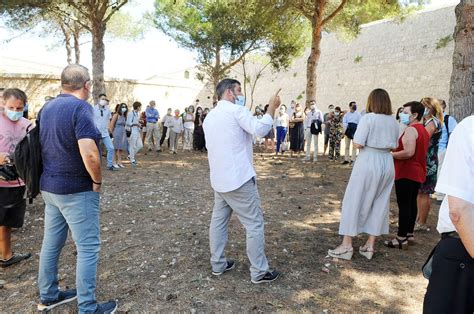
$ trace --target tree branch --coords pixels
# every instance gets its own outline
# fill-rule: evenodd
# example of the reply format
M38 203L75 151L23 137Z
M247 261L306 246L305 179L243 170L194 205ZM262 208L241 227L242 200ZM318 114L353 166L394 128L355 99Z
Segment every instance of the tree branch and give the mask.
M236 59L228 63L226 66L222 67L221 71L219 72L223 72L231 68L242 60L245 56L247 54L253 51L258 49L258 47L254 47L256 41L253 41L245 51Z
M85 12L82 7L76 4L74 0L67 0L67 3L75 9L88 20L92 19L91 18L90 12L89 12L86 10ZM60 10L58 5L58 10Z
M348 1L349 0L342 0L339 6L327 17L321 22L319 26L322 27L334 18L344 7Z
M112 8L112 10L104 20L104 21L102 22L107 23L113 15L115 13L124 5L129 1L127 0L123 0L114 8Z
M304 0L301 0L294 3L292 3L293 7L299 11L302 15L311 20L313 16L313 12L312 11L307 9L304 4Z

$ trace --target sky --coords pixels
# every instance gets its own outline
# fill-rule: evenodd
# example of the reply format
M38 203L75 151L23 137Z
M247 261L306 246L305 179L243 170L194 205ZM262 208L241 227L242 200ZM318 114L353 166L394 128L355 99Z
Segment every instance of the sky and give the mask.
M151 28L144 36L144 38L133 42L120 40L106 40L105 74L109 77L140 79L146 79L152 76L169 77L181 76L185 70L196 65L195 53L179 47L175 42L155 28ZM3 62L11 62L18 60L34 62L61 68L66 65L66 54L64 46L54 44L58 41L50 36L39 37L35 34L25 34L5 44L5 40L19 34L6 29L0 20L0 69ZM154 0L132 0L122 9L138 18L144 13L153 11ZM91 69L91 58L90 54L91 44L86 43L81 48L81 63ZM460 0L432 0L428 8L449 4L456 4Z

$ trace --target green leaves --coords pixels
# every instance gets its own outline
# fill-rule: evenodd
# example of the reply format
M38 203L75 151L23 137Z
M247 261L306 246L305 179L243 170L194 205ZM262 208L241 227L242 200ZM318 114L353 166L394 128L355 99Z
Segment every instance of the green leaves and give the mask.
M278 69L288 67L292 58L301 53L305 40L305 29L307 22L299 16L291 13L279 0L245 0L241 1L229 0L210 1L202 0L156 0L155 5L156 10L154 22L157 27L184 47L197 52L201 70L213 80L217 80L226 74L229 69L237 63L247 54L251 52L260 52L270 56L273 66Z

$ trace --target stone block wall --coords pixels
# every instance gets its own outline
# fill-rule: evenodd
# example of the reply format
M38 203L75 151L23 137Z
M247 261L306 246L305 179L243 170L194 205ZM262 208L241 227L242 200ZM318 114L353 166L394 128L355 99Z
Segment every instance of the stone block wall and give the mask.
M368 95L374 88L384 88L390 93L394 109L411 100L418 100L427 95L448 100L454 42L447 40L447 46L436 48L441 39L452 36L455 25L454 5L434 10L417 12L401 22L387 20L374 22L363 26L360 35L351 41L340 39L337 34L324 34L321 46L322 53L317 71L317 102L321 109L326 109L329 104L339 105L346 109L351 100L357 101L360 107L365 106ZM271 92L279 87L283 88L281 94L283 103L287 104L293 99L298 99L300 103L305 103L306 75L306 63L309 52L309 48L302 56L296 59L288 71L276 73L265 69L264 76L258 81L255 96L255 104L265 104L268 100ZM229 75L243 81L241 65ZM249 72L256 70L250 67Z

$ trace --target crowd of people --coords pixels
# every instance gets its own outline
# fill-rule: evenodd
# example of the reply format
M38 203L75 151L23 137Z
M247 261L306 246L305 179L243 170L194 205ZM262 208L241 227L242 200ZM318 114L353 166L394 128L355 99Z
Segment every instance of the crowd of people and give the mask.
M408 249L415 241L415 233L428 230L427 217L430 210L430 196L437 192L443 199L438 225L442 238L434 253L430 281L425 299L425 309L447 309L454 307L471 313L474 309L474 302L464 294L457 294L456 300L439 297L446 291L473 290L472 267L474 252L474 194L472 190L474 179L474 116L468 117L457 126L454 118L445 113L446 105L444 101L429 97L406 103L393 115L389 94L384 89L375 89L370 93L365 110L359 112L356 102L351 102L347 112L332 104L324 115L313 100L306 108L293 101L288 108L282 104L277 91L265 107L258 106L253 114L246 108L240 82L233 79L223 79L217 86L218 101L212 110L201 108L197 102L183 111L169 109L162 118L152 100L143 112L141 102L134 102L131 107L124 103L117 104L112 113L106 93L101 94L96 105L89 105L91 83L88 70L80 65L68 65L61 74L61 94L47 101L37 117L43 168L40 180L41 194L45 202L44 234L40 257L38 283L40 299L38 310L48 310L77 299L80 312L113 313L117 308L116 301L98 303L95 296L98 258L100 249L99 196L102 184L101 145L105 147L106 167L113 172L123 167L124 154L132 165L137 165L137 154L146 143L148 152L163 152L165 142L171 155L177 153L180 138L184 151L207 151L210 169L210 179L215 198L209 233L212 275L220 276L234 268L237 262L224 256L230 218L234 213L245 227L251 282L258 285L279 279L280 273L270 268L264 249L264 220L253 161L253 144L262 141L277 154L289 153L299 155L305 151L304 162L318 161L318 138L324 133L324 150L330 160L339 161L341 140L345 138L344 164L354 164L343 200L339 233L342 237L342 244L327 252L330 257L349 260L353 257L353 237L367 233L368 239L359 249L360 255L371 261L376 251L376 238L389 233L389 215L390 195L394 184L399 210L398 233L393 239L382 243L389 248ZM26 208L25 183L20 178L10 179L7 175L14 165L14 148L33 126L23 115L27 97L23 91L13 88L3 91L0 104L0 232L0 267L8 267L31 257L30 253L11 252L11 229L22 227ZM77 249L76 289L60 290L57 282L58 260L70 230ZM449 258L457 260L455 264L447 262ZM47 121L47 127L42 127L42 121ZM463 272L455 270L462 265Z
M315 101L311 101L305 109L298 103L293 100L288 108L283 103L279 108L274 120L273 126L267 134L261 138L255 137L254 143L259 144L264 143L264 148L268 151L275 151L275 155L281 155L289 151L291 158L296 154L299 158L301 154L305 153L303 161L307 162L311 161L316 162L320 153L319 144L319 135L324 135L324 147L322 153L324 156L328 151L328 158L332 161L339 161L341 157L340 153L342 140L345 139L345 152L342 164L351 164L355 161L357 154L357 149L353 143L352 140L363 112L357 111L357 105L355 101L351 101L348 106L348 110L342 110L340 106L329 105L325 114L317 106ZM263 107L260 105L256 107L254 114L259 119L266 113L268 106Z
M101 134L101 146L107 159L107 170L115 171L125 167L123 161L126 156L132 166L137 166L137 155L143 148L148 152L161 152L166 149L172 154L177 154L180 139L182 143L182 151L206 151L204 135L202 125L206 116L209 112L208 108L189 106L181 114L179 109L168 108L166 115L161 116L156 107L156 102L152 100L147 107L143 110L141 102L135 100L130 107L125 103L117 104L112 112L110 104L106 94L99 94L98 102L94 107L94 121ZM49 101L55 98L50 97Z

